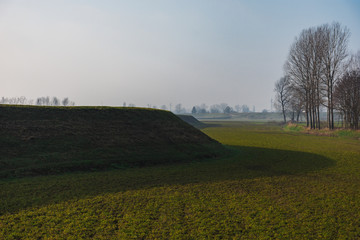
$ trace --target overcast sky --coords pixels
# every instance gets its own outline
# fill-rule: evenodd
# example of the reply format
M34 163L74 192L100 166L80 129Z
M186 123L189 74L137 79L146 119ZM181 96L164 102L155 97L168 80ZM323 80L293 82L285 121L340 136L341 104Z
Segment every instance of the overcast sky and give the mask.
M355 52L360 49L360 1L305 0L297 1L282 0L264 1L218 0L138 0L115 1L38 0L34 1L0 0L0 96L8 97L23 96L34 99L41 96L49 96L68 97L79 105L97 105L120 106L123 102L136 104L138 106L172 104L182 103L187 108L204 103L208 105L225 102L231 105L244 104L255 106L257 111L270 108L270 101L274 94L273 90L274 82L283 75L283 66L291 44L302 29L336 21L349 28L351 32L349 49Z

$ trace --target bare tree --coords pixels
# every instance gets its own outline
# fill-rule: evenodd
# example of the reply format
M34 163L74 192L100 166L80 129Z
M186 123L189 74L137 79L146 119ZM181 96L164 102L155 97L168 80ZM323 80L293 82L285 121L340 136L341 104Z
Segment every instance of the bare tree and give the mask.
M210 108L210 112L213 113L220 113L221 112L221 108L219 104L213 104L215 105L211 105Z
M285 71L290 80L293 89L299 93L300 93L299 97L303 98L305 103L306 103L305 107L307 120L307 126L311 125L313 128L312 121L312 104L311 106L312 93L311 89L312 87L310 66L311 66L310 48L311 44L310 45L311 40L310 37L311 33L310 30L303 30L298 38L296 38L290 49L290 52L287 60L285 64Z
M335 85L341 76L342 72L342 65L348 54L347 48L350 35L350 32L348 28L342 26L338 23L334 23L330 25L324 25L323 28L325 32L325 38L323 42L323 45L325 49L325 54L323 58L324 70L324 83L326 88L326 92L328 113L328 127L333 130L334 126L334 103L333 94Z
M202 103L199 107L199 113L207 113L208 109L207 111L208 107L205 103Z
M286 120L286 113L288 109L291 97L291 89L289 77L286 76L281 78L275 83L275 87L274 90L276 94L275 107L277 109L281 111L283 115L284 121L285 124Z
M229 106L228 105L227 103L222 103L218 106L220 106L221 112L225 113L225 109Z
M18 98L18 103L16 104L24 105L28 102L27 101L26 97L22 96Z
M337 83L335 87L334 96L334 107L340 111L341 111L345 123L345 127L355 129L359 129L360 107L360 50L357 54L352 56L347 65L345 71L343 75Z
M229 114L233 112L233 109L229 106L227 106L224 110L225 115L226 114Z
M192 114L196 114L197 112L197 110L195 106L194 105L191 111Z
M69 102L69 98L67 97L63 99L62 102L63 107L64 106L68 106Z
M59 106L60 105L60 101L57 97L53 97L51 103L52 106Z
M285 64L285 72L290 78L291 84L297 95L305 110L306 114L307 126L313 128L320 128L320 109L323 104L328 108L328 127L334 129L334 108L333 97L334 85L341 75L342 63L347 55L347 44L350 33L348 29L342 27L338 22L331 25L326 24L319 26L303 30L299 36L291 46L288 58Z
M204 114L208 112L206 107L202 106L196 106L196 109L197 113Z
M50 101L50 97L48 96L46 97L44 97L44 102L45 104L43 105L50 106L51 105Z
M36 105L44 106L48 106L50 105L50 101L49 97L40 97L36 99Z
M242 110L242 112L246 113L250 112L250 109L248 105L245 104L241 106Z
M181 114L186 112L185 108L182 107L182 103L181 105L180 103L176 105L175 108L175 113L177 114Z
M291 113L291 120L294 121L299 122L300 115L304 108L303 100L301 97L301 93L297 91L297 89L292 87L291 90L291 96L289 104L289 106Z

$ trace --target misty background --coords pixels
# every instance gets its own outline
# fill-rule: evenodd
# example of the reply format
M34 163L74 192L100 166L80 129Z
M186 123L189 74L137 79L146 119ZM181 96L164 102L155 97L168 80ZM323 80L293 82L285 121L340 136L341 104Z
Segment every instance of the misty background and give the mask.
M0 0L0 97L24 96L30 99L46 96L68 97L78 105L93 105L122 106L124 102L138 106L174 106L179 103L191 111L193 105L226 103L232 106L246 104L252 109L254 105L257 111L270 108L271 100L274 96L274 82L283 75L283 66L291 45L302 29L336 21L349 28L351 32L349 50L355 52L360 49L360 1L279 1L218 1L214 0L180 1L163 0L145 1L34 1Z

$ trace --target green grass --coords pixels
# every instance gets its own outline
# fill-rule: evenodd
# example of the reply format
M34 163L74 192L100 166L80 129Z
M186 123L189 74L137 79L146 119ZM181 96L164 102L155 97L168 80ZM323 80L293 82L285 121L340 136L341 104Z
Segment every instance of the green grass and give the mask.
M218 126L202 129L205 133L231 148L235 155L223 158L142 168L124 169L99 172L74 173L7 180L0 180L0 239L132 239L291 239L360 239L360 141L353 138L338 138L305 134L293 131L285 131L277 124L255 124L240 122L219 122Z
M8 106L0 105L0 179L4 178L59 174L80 171L91 171L150 166L154 165L175 163L206 159L214 157L223 156L226 152L222 145L180 119L170 112L166 111L136 108L90 107L48 107L26 106Z
M328 128L324 127L319 130L320 129L310 129L306 127L305 123L298 123L294 124L290 123L291 124L288 124L283 127L285 131L296 132L301 132L316 135L328 136L332 137L349 138L360 140L360 131L358 130L345 129L338 127L340 128L335 128L335 130L329 130ZM326 124L324 121L323 125L326 126Z
M345 137L356 138L360 140L360 132L358 129L357 131L351 130L339 130L335 132L336 135L340 137Z
M299 131L304 131L306 127L302 125L294 124L289 124L284 126L284 130L290 131L301 132Z
M251 112L245 113L243 112L241 113L234 112L229 114L221 113L203 113L193 114L196 118L205 121L236 121L257 122L263 122L276 121L280 122L284 120L283 119L282 113L270 112L265 113L261 112Z

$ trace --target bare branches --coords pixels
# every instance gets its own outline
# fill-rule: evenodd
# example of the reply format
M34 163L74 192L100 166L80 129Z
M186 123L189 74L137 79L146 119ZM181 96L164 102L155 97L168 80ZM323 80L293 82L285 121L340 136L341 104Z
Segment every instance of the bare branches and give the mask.
M347 127L355 129L359 129L360 107L360 51L356 55L352 55L346 66L345 70L343 75L337 83L335 87L334 96L334 107L338 109L343 115L345 122L345 127Z
M336 83L339 79L342 73L342 65L348 54L347 48L350 35L350 31L346 27L342 27L339 23L333 23L332 25L323 25L325 35L324 44L324 52L323 63L324 67L323 76L323 83L326 90L325 95L327 99L328 117L328 127L333 130L334 127L334 101L333 97L334 89Z
M347 47L350 34L349 30L338 23L334 23L330 25L326 24L316 27L303 30L291 46L287 61L284 66L285 73L289 76L290 82L292 87L296 92L298 96L304 104L307 120L307 125L312 128L320 128L320 106L323 105L328 108L328 128L334 128L334 104L333 97L334 87L339 78L342 74L342 66L347 56Z
M286 112L289 106L289 105L291 98L291 90L290 81L288 77L286 76L281 78L275 83L275 87L274 90L276 94L275 99L275 106L277 109L282 111L284 119L284 122L286 122Z

